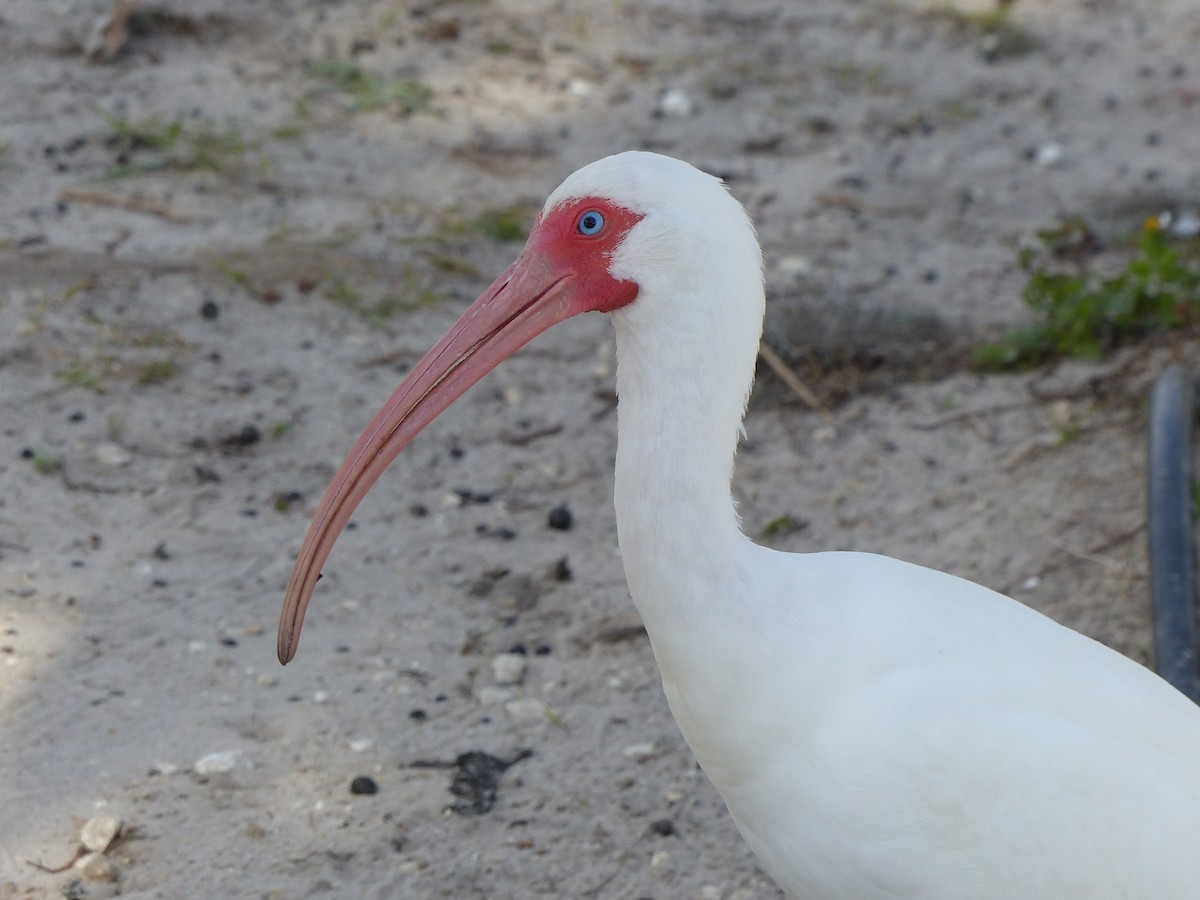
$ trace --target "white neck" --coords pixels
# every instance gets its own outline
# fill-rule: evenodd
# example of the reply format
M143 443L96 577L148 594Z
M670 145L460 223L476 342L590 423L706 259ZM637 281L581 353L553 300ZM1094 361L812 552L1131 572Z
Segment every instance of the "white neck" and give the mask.
M617 334L618 434L615 493L618 535L630 591L648 630L665 677L694 654L698 628L720 628L745 600L742 591L747 540L742 534L729 488L745 399L752 381L757 337L751 349L688 340L690 335L674 333L667 342L655 339L662 332L642 330L614 316Z

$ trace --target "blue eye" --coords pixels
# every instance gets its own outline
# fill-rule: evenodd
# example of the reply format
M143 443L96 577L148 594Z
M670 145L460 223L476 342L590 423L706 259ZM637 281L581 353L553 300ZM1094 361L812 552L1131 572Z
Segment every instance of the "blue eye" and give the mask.
M583 213L580 217L577 224L577 229L580 234L587 236L592 236L597 234L603 230L604 226L604 216L598 211L594 210L590 210Z

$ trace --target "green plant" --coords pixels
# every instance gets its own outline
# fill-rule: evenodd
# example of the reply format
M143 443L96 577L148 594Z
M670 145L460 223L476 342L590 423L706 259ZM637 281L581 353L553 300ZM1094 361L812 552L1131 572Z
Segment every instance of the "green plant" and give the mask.
M106 115L105 119L112 131L113 137L125 146L124 160L104 174L104 180L115 180L167 169L189 171L203 169L220 173L233 170L240 165L249 146L238 129L232 126L220 127L205 120L186 127L182 117L166 121L155 114L137 121ZM141 152L152 154L149 159L132 157Z
M178 373L178 366L171 358L160 358L143 363L137 367L136 382L141 385L155 385L164 383L175 377Z
M75 359L69 363L67 367L56 372L57 377L69 384L91 390L101 394L106 392L106 388L103 382L101 374L86 366L82 359Z
M523 210L519 206L499 209L491 209L483 212L473 222L474 229L485 236L498 241L523 241L527 234L524 222Z
M977 40L977 50L986 61L995 62L1025 55L1037 48L1039 42L1032 33L1014 21L1011 11L1011 4L998 4L994 8L976 11L958 9L951 3L945 3L930 12L934 18L946 21L958 28L974 34Z
M771 520L762 527L761 535L765 537L786 535L803 529L807 524L801 520L797 520L792 514L784 513Z
M399 315L436 304L446 299L446 294L424 287L417 271L410 267L403 267L398 276L403 291L397 295L385 295L369 301L360 290L356 289L340 278L333 278L323 291L324 296L336 305L354 313L376 327L382 327Z
M1009 332L999 341L978 347L973 354L977 366L990 371L1029 367L1058 356L1094 357L1120 343L1154 330L1180 327L1200 321L1200 246L1172 243L1153 218L1142 227L1133 258L1117 274L1105 276L1092 269L1088 261L1097 241L1089 228L1079 219L1067 219L1056 228L1037 232L1042 249L1022 248L1017 259L1030 276L1022 295L1025 303L1037 316L1036 323ZM1066 272L1060 268L1063 259L1074 262Z
M432 97L432 90L425 84L412 80L389 81L369 73L355 63L333 58L326 58L311 62L308 67L311 74L327 81L352 98L356 109L366 111L396 107L406 114L420 112L427 108Z
M54 474L60 471L63 466L63 461L59 456L47 450L39 449L33 452L32 459L34 468L39 474L46 475Z
M165 122L156 114L137 121L105 114L104 118L116 137L128 142L131 150L148 149L165 152L175 148L183 132L184 119L181 117Z

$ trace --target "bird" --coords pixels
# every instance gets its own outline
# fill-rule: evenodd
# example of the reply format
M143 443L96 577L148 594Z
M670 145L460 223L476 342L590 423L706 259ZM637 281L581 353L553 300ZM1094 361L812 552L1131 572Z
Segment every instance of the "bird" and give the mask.
M617 537L631 597L643 619L675 722L763 869L795 900L1067 900L1181 900L1200 896L1200 708L1142 665L1008 597L956 576L872 553L852 551L779 552L754 543L742 533L730 484L762 331L765 304L762 251L749 215L721 180L675 158L631 150L586 164L550 194L517 258L407 375L354 444L315 512L286 590L278 637L278 657L285 665L295 654L305 611L334 542L373 483L418 432L503 359L555 324L585 312L607 313L616 331L618 401L614 501Z

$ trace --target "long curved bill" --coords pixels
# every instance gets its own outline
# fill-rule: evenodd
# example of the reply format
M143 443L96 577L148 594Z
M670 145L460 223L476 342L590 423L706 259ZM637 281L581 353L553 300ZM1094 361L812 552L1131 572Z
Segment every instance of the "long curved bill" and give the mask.
M493 367L542 332L581 310L572 306L571 272L555 271L543 254L527 247L513 264L480 296L411 371L358 438L327 489L306 534L287 587L279 625L277 650L280 663L287 664L295 654L305 614L322 567L338 538L360 502L384 470L416 435Z

